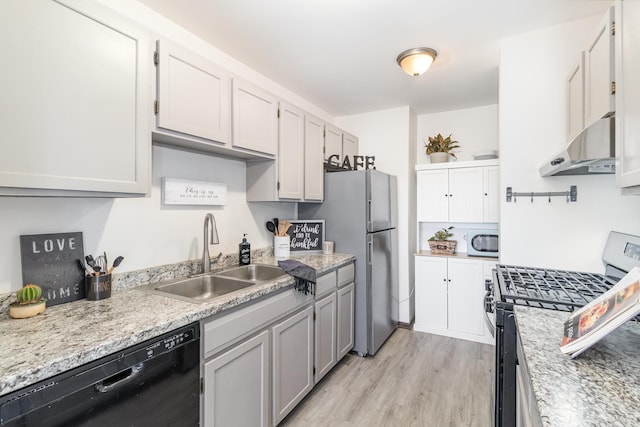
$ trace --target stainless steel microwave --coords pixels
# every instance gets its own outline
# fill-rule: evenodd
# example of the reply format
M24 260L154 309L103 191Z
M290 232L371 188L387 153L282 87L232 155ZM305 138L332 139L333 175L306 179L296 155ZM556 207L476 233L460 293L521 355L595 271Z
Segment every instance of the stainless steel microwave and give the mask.
M468 230L466 239L467 241L467 254L470 256L476 256L499 257L499 234L498 230L485 230Z

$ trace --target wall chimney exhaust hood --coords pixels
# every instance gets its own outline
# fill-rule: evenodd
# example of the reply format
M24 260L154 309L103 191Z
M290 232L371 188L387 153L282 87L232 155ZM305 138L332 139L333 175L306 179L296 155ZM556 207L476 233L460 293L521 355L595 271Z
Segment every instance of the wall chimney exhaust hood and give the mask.
M570 175L605 174L615 174L615 119L613 115L599 120L584 130L572 141L566 146L564 150L540 166L539 171L540 175L544 177L551 176Z

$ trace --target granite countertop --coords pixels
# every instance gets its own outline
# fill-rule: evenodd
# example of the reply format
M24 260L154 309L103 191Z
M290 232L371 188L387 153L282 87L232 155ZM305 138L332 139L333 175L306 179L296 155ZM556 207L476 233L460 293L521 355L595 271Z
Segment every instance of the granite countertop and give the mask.
M544 426L625 426L640 425L640 324L630 321L618 328L573 360L559 350L564 324L570 313L519 306L515 306L516 320L526 363L530 376L540 415Z
M47 308L43 314L27 319L10 319L5 313L0 319L0 396L170 331L292 285L294 280L289 276L228 294L206 303L192 303L146 292L136 288L113 290L110 298L97 301L80 300ZM354 255L342 254L309 254L290 257L315 268L321 274L355 260ZM272 256L253 260L257 263L278 264Z

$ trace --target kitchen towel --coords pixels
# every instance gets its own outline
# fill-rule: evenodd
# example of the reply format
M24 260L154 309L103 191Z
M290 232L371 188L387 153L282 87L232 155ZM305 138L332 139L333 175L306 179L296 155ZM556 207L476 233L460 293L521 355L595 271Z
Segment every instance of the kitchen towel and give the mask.
M315 296L316 273L315 269L305 264L293 259L286 259L288 260L278 261L278 265L288 273L293 276L295 280L294 287L297 290L304 293L305 295L310 293Z

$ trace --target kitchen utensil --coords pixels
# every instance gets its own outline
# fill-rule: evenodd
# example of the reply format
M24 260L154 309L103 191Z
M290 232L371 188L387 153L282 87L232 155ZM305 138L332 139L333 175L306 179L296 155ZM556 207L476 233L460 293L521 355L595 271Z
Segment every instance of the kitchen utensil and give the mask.
M275 225L272 221L267 221L266 223L266 227L268 231L269 231L275 235L277 234L277 231Z
M99 276L101 271L101 267L99 265L95 265L94 267L93 265L94 274L95 276Z
M78 259L78 263L82 269L83 270L85 271L87 275L92 275L94 274L93 269L86 264L85 263L82 259Z
M122 256L118 256L114 261L112 267L108 269L108 274L111 274L116 267L118 267L123 260L125 258Z
M95 265L99 267L102 272L106 273L108 269L105 256L101 255L95 259Z
M274 218L273 221L275 227L276 233L274 234L279 235L279 220L278 218Z
M85 259L87 264L88 265L92 268L94 267L95 263L95 261L91 254L84 257L86 258Z

